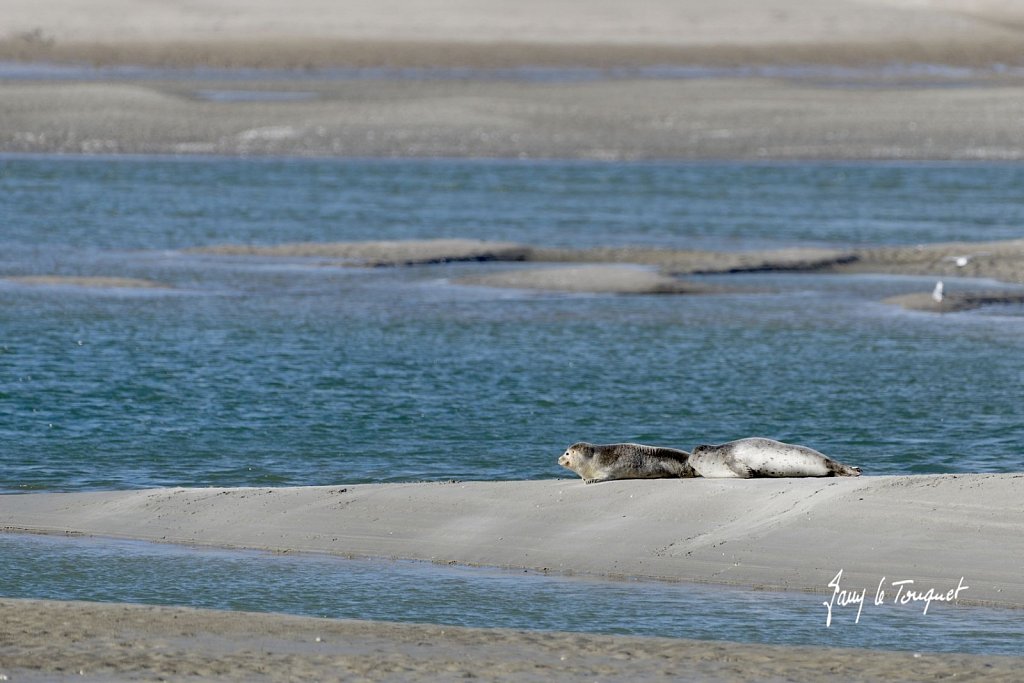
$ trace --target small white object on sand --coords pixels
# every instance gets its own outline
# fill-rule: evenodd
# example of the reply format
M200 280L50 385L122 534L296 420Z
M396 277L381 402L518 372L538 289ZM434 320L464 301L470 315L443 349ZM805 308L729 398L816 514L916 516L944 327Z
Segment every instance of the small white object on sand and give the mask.
M932 292L932 298L935 302L940 303L943 301L944 295L944 285L941 280L936 283L935 287Z

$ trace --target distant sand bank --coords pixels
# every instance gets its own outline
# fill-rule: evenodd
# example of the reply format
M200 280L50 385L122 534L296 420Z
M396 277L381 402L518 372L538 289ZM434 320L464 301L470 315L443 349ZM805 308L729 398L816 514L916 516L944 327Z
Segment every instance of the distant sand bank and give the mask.
M281 67L340 65L376 66L568 64L589 65L783 63L848 63L935 62L946 63L1014 63L1024 40L1017 29L1024 16L1019 4L1004 0L943 0L925 3L908 0L824 0L812 3L795 0L692 0L684 4L663 0L592 4L568 0L509 2L486 0L470 3L445 0L332 3L321 0L297 0L287 6L265 0L245 3L244 11L228 0L199 3L145 3L134 0L101 0L84 13L73 0L55 0L42 5L24 0L8 0L4 7L4 32L0 37L0 59L136 64Z
M678 279L636 267L617 265L586 265L573 267L551 268L534 268L459 279L458 284L508 288L571 292L629 294L684 294L707 293L718 291L706 286L686 283Z
M815 683L825 677L831 680L939 681L950 677L1001 682L1018 680L1021 658L771 646L661 638L614 637L572 633L536 632L314 618L163 607L1 599L0 604L0 673L12 682L65 680L88 681L166 680L214 681L377 680L429 681L474 678L497 681L647 681L675 679L739 682L773 680Z
M0 496L2 530L44 533L73 533L201 545L332 553L346 556L394 558L599 575L628 576L824 592L839 569L847 586L875 588L884 577L914 580L916 586L943 592L957 587L960 578L967 587L960 601L1024 608L1024 581L1016 558L1024 557L1024 537L1006 532L1024 525L1024 474L963 474L842 478L724 480L708 479L612 481L588 486L578 480L424 483L287 488L177 489L82 493L48 493Z
M711 159L1024 160L1024 78L1009 77L989 83L970 81L955 86L883 80L849 85L810 78L615 79L548 82L490 79L318 80L314 77L297 81L218 81L185 79L72 81L28 80L0 81L0 151L20 153L290 155L336 157L457 157L619 160L666 159ZM202 92L269 93L270 101L212 100ZM276 94L300 91L298 100Z
M641 293L711 293L723 290L680 280L687 275L768 272L880 273L965 278L986 278L1024 285L1024 240L867 248L845 250L804 248L735 252L619 247L579 249L534 247L526 244L443 239L437 240L381 241L325 243L296 243L266 246L246 245L220 245L191 249L194 253L230 256L313 258L346 265L395 266L464 261L520 262L590 264L586 267L543 267L509 270L457 280L461 284L558 291L632 294ZM1023 292L952 292L944 306L928 306L928 291L889 300L904 307L943 312L968 309L982 305L1019 302ZM623 264L655 265L660 272L628 267Z
M1019 122L1024 115L1024 8L1008 0L823 0L817 3L798 0L641 0L633 3L523 2L438 0L338 3L304 0L286 5L258 0L240 9L232 1L145 3L135 0L101 0L84 13L73 0L39 3L7 0L0 37L0 61L191 68L295 69L294 79L244 74L158 74L63 80L45 73L0 79L0 152L271 155L627 159L888 159L1024 160L1024 139ZM316 70L336 68L441 68L455 71L434 78L332 78ZM479 70L519 68L597 69L586 76L502 80ZM727 74L664 78L654 70L630 76L629 69L655 67L733 68ZM268 94L251 101L202 94L240 89ZM300 90L301 97L275 96L275 92ZM782 66L782 72L745 69Z

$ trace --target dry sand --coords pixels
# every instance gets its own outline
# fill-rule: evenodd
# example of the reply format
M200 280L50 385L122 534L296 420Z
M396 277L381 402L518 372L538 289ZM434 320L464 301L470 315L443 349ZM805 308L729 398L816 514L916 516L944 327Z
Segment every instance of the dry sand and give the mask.
M184 75L126 79L110 74L92 80L0 79L0 152L252 154L627 159L928 159L995 160L1024 158L1024 76L996 65L1019 66L1024 49L1024 11L1018 3L995 0L949 0L925 3L908 0L711 0L578 3L570 0L520 2L444 0L337 3L309 0L284 5L270 2L144 3L138 0L101 0L82 13L74 1L0 0L7 36L0 35L0 59L164 66L246 66L306 69L292 79L218 80ZM501 80L479 74L448 79L337 79L318 74L317 67L632 67L667 66L728 67L833 65L853 70L776 73L751 79L744 70L709 78L659 78L655 72L609 79ZM209 101L208 91L291 93L297 101ZM978 67L979 72L890 71L893 63Z
M1020 659L1008 657L905 653L802 647L783 647L675 639L622 637L324 619L176 608L0 599L0 674L10 681L235 680L251 681L448 680L467 678L502 681L663 681L667 680L736 681L862 681L1019 680Z
M202 545L332 553L349 556L416 559L436 562L822 591L840 569L848 586L875 588L883 577L912 579L925 589L954 589L962 576L969 587L961 600L1024 608L1024 538L1013 531L1024 526L1024 473L806 479L718 480L712 479L616 481L587 486L578 479L538 481L427 483L288 488L182 489L0 496L0 524L7 531L84 534Z

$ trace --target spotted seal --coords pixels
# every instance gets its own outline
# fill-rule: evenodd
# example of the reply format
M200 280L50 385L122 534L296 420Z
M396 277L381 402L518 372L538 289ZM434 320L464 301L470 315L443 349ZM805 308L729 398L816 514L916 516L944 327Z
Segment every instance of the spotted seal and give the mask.
M587 484L618 479L649 478L684 478L697 476L688 462L689 454L682 450L631 443L597 445L579 441L568 447L558 461L560 465L577 473Z
M856 476L862 474L860 468L849 466L836 461L811 448L799 445L788 444L766 438L746 438L719 445L699 445L693 451L688 462L699 476L708 478L801 477Z

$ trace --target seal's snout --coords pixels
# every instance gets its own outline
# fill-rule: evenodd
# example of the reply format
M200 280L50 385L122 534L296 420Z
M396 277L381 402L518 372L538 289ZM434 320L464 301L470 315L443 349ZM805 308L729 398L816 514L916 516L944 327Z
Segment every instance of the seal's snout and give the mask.
M558 464L564 467L568 467L568 454L564 454L558 458Z

